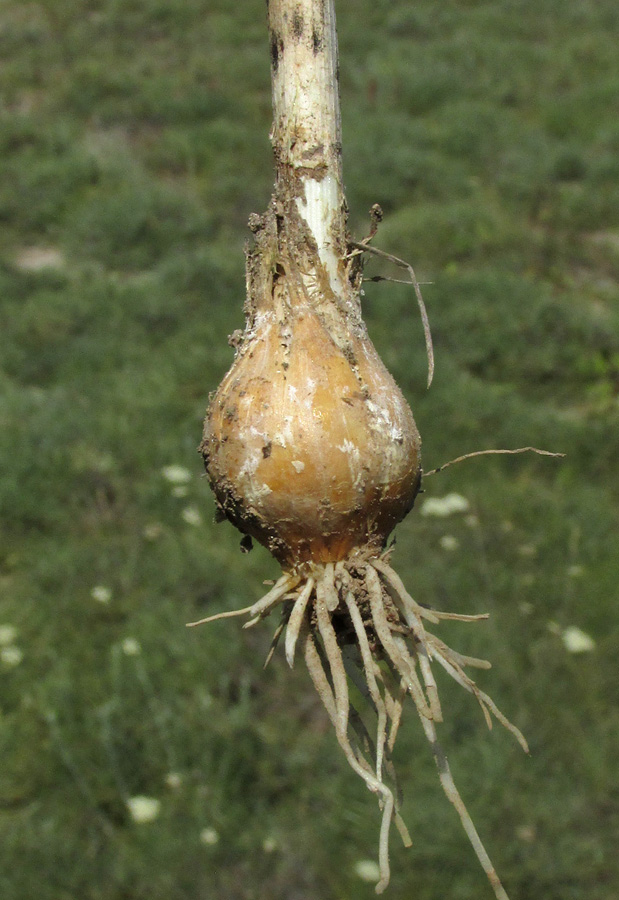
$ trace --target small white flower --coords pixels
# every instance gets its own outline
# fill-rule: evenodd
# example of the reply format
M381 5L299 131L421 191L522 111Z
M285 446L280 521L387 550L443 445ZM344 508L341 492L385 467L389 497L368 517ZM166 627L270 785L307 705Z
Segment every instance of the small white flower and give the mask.
M173 497L178 498L182 498L186 497L188 493L188 489L187 485L181 484L177 484L172 488L171 493Z
M155 798L140 795L127 799L127 806L133 821L139 824L147 823L154 820L159 815L161 804L159 800Z
M38 272L47 269L55 269L62 268L65 264L65 259L61 251L52 247L29 246L21 249L15 257L15 263L20 270L31 272Z
M13 643L17 636L17 630L14 626L10 625L0 625L0 646L5 646Z
M517 837L522 841L526 843L534 843L536 836L536 831L534 826L530 825L525 825L517 828L516 833Z
M564 645L568 652L576 654L592 651L596 645L595 640L589 635L577 627L572 626L565 629L562 634L562 638Z
M197 694L200 705L203 709L208 709L213 706L214 701L213 696L204 689L199 689Z
M205 845L210 846L217 844L219 840L219 834L213 827L208 827L201 830L200 835L200 842Z
M155 540L162 534L163 530L162 524L157 522L153 522L146 525L143 530L143 534L146 539L151 541Z
M0 659L4 665L10 668L15 667L20 664L23 659L23 652L19 647L12 645L4 646L0 651Z
M141 644L135 639L130 637L124 639L121 644L124 654L128 656L138 656L141 652Z
M193 507L186 507L181 514L183 520L188 524L194 526L198 526L202 524L202 518L200 513L197 508Z
M431 497L426 499L421 508L421 514L425 516L446 517L456 513L469 511L470 506L469 501L461 495L456 493L451 493L441 498L437 497Z
M174 790L178 789L182 783L182 776L177 772L172 771L167 774L165 778L165 782L168 787Z
M567 575L571 578L579 578L583 576L585 571L583 566L579 565L570 565L567 570Z
M114 465L114 457L109 453L102 452L98 454L96 458L96 466L97 470L103 473L109 472L113 469Z
M269 854L275 851L277 847L277 842L275 838L271 836L264 838L262 846L265 853Z
M179 465L170 465L162 468L161 473L166 480L173 484L182 485L186 484L191 480L192 476L191 472L186 468Z
M449 551L453 551L459 547L459 541L455 536L451 535L445 535L440 538L439 544L443 550Z
M102 585L98 585L93 587L91 591L91 597L96 601L102 604L108 604L112 598L112 594L111 590L107 587Z
M373 883L380 881L380 870L376 861L364 859L366 860L359 860L354 866L354 872L363 882Z

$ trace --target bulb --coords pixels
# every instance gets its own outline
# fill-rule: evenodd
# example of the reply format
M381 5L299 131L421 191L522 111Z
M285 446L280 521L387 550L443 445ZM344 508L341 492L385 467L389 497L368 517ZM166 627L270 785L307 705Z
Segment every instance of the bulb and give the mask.
M291 568L306 562L337 562L357 553L364 557L380 552L390 531L410 511L420 484L420 440L410 407L380 359L361 320L333 302L329 306L291 288L290 278L278 277L271 296L250 320L235 360L210 403L201 447L208 475L221 511L238 529L262 542L283 565Z

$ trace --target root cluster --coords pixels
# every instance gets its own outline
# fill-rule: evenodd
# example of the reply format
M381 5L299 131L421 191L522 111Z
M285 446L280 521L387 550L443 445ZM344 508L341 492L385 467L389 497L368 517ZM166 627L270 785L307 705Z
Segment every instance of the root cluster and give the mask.
M490 669L490 662L460 654L427 630L427 624L436 625L446 619L470 622L487 618L487 615L462 615L431 610L415 602L388 561L389 551L378 557L308 566L303 572L286 572L260 600L245 609L221 613L190 624L195 625L233 616L249 615L245 628L252 627L276 607L281 607L282 618L274 636L267 663L285 630L285 656L292 668L298 648L303 653L308 672L334 727L339 744L349 764L377 797L382 813L379 843L380 878L375 891L382 894L390 879L388 842L391 823L395 823L406 847L411 840L399 813L401 796L391 758L407 694L412 698L434 757L444 792L459 814L463 826L498 900L509 900L453 781L445 754L437 740L436 724L444 718L431 663L437 662L459 684L476 698L490 729L493 716L514 735L525 751L529 752L525 738L464 670L468 668ZM349 679L371 703L376 714L376 733L372 737L349 698Z

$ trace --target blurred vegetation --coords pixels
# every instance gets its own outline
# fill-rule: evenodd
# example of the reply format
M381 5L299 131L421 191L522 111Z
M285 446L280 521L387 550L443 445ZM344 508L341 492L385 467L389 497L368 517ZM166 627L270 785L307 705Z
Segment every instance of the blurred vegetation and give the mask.
M232 527L212 524L213 506L196 451L205 404L233 357L225 336L241 325L247 216L266 207L271 185L269 76L263 3L255 0L3 0L0 10L0 508L0 895L8 900L267 900L344 900L374 896L354 871L358 860L375 858L379 822L374 800L347 768L306 675L288 671L280 654L263 673L270 626L244 633L233 621L188 633L185 621L253 601L277 568L262 549L241 557ZM464 612L492 612L485 626L444 625L450 643L496 663L480 682L526 733L533 751L528 760L500 729L489 735L471 699L446 681L441 685L449 715L441 734L459 786L513 900L609 900L619 895L619 739L617 502L619 498L619 8L614 0L417 0L359 0L339 7L345 171L352 230L364 234L370 205L379 201L386 213L376 244L413 262L424 288L438 355L435 385L426 394L423 337L410 290L396 285L367 284L364 308L372 337L413 406L423 439L426 469L473 449L531 444L568 453L564 462L524 457L475 459L426 481L427 497L458 491L470 502L470 514L440 520L413 513L400 528L394 562L419 601ZM414 846L406 852L393 841L392 900L483 897L491 893L439 783L411 709L396 754ZM595 640L592 651L570 655L560 635L575 625ZM127 801L140 795L159 801L152 822L137 822ZM171 464L190 470L190 481L173 484L162 473Z

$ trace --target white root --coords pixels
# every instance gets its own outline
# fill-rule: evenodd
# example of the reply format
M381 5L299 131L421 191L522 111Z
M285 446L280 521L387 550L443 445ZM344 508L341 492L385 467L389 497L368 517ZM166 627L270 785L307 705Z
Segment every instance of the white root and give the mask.
M337 608L339 604L339 598L335 587L334 576L334 563L326 563L323 578L323 585L325 596L325 601L328 612L334 612Z
M458 663L460 667L470 666L475 668L488 669L492 667L490 661L464 655L454 650L434 635L428 635L428 651L431 648L438 650L440 654Z
M400 685L399 697L392 697L393 705L393 712L390 713L391 717L391 726L387 744L389 752L393 752L397 735L401 722L401 718L403 710L404 701L408 692L406 684L402 681Z
M437 687L431 667L426 646L421 644L417 649L420 668L428 696L433 718L436 722L443 722L443 716Z
M384 576L389 581L401 598L406 606L410 607L417 616L424 618L434 624L438 624L439 619L436 613L432 610L427 609L416 602L406 590L402 581L395 571L382 559L375 558L370 561L371 565Z
M439 722L443 721L442 711L439 700L437 687L432 673L425 649L422 645L417 648L417 657L425 686L431 715L434 721ZM405 641L400 635L394 635L393 640L404 656L410 660L410 664L415 665L408 653Z
M327 607L326 593L324 579L320 579L316 587L316 601L315 608L318 627L325 653L330 667L337 714L336 731L338 735L346 735L348 726L348 685L343 662L335 634Z
M464 615L428 610L415 602L384 556L370 560L360 569L341 562L312 568L310 577L286 572L259 601L244 609L212 615L190 626L246 614L251 617L244 627L251 627L284 602L282 620L276 629L265 665L267 665L285 628L285 653L288 664L293 667L297 643L302 642L308 672L335 729L337 739L351 768L361 777L370 791L377 794L382 812L379 842L379 880L375 892L382 893L389 881L389 831L393 819L406 847L411 845L410 836L398 812L401 800L391 756L400 724L406 694L411 694L433 753L444 792L459 814L460 820L498 900L509 900L455 785L446 758L437 740L436 724L443 718L432 662L436 661L454 680L477 699L489 728L493 727L491 714L528 750L526 739L466 673L464 667L491 668L488 661L458 653L425 629L424 621L439 624L443 619L469 622L485 619L488 615ZM361 717L350 703L348 678L373 705L377 717L375 745ZM351 652L344 657L335 628L343 625L347 644ZM385 784L385 776L394 789Z
M401 802L401 794L398 784L397 775L390 755L393 745L386 747L386 738L387 722L393 719L389 737L395 739L402 711L403 701L407 693L406 687L402 688L402 692L398 702L394 701L386 684L380 667L372 656L367 637L355 599L354 594L350 591L351 608L355 610L363 629L359 638L360 643L365 638L370 655L371 666L368 670L363 665L363 672L366 676L366 682L362 681L361 666L356 662L356 669L352 664L346 667L347 674L363 696L372 700L368 682L372 676L368 676L368 671L372 673L377 685L378 699L382 701L385 714L385 723L383 727L381 711L373 700L378 717L376 748L373 755L376 761L376 773L378 778L382 780L382 767L386 769L388 775L393 783L395 804L394 820L405 848L413 845L408 830L399 813ZM379 684L383 686L385 696L381 696Z
M374 670L374 663L362 618L353 596L350 590L346 590L344 599L352 621L361 655L368 688L377 713L376 770L377 778L382 781L383 758L385 749L387 718L387 710L377 682Z
M447 797L457 810L465 831L494 891L497 900L509 900L453 780L446 757L438 742L435 723L440 720L440 707L436 685L431 669L431 658L435 660L462 686L477 697L489 727L492 727L489 711L517 738L526 753L528 749L526 741L518 729L507 720L494 703L462 670L463 664L487 669L490 665L487 661L458 654L432 635L424 633L419 617L428 618L427 612L410 597L396 573L382 560L373 560L366 568L366 584L370 597L374 626L392 665L411 695L417 707L422 725L433 752L441 783ZM416 644L416 655L424 682L432 715L428 717L425 699L420 703L420 692L409 680L410 666L414 663L407 651L406 644L397 627L389 623L382 607L381 586L376 571L382 575L388 588L394 588L396 606L409 627ZM486 617L436 613L432 611L436 621L447 618L470 621ZM395 740L396 720L392 715L392 732L387 746L391 749ZM391 646L384 632L385 624L391 632ZM401 660L393 652L393 645L400 652ZM393 697L389 705L394 707ZM402 658L407 665L402 666Z
M296 646L300 630L305 617L307 607L314 588L314 579L310 576L303 587L296 600L293 607L287 624L285 640L285 654L288 664L292 668L294 664L294 659Z
M275 604L281 600L288 591L299 583L300 577L284 573L269 592L251 606L238 610L222 612L193 622L187 623L187 627L193 627L223 619L241 616L247 614L254 616L258 615L255 621L245 623L244 627L247 627L266 615Z
M277 627L273 635L269 649L263 665L263 669L266 669L270 663L272 658L279 643L280 638L286 626L286 617L284 612L282 620Z
M405 601L401 593L397 591L394 598L397 606L400 610L416 641L415 648L420 669L427 693L432 716L436 722L443 722L443 716L436 683L432 671L427 649L428 637L413 604L412 598L405 592L409 602ZM393 638L402 652L406 654L406 646L401 638ZM396 631L393 625L391 630Z
M250 612L252 608L251 606L242 609L230 611L226 611L192 622L186 623L186 627L194 627L223 619L241 616Z
M394 814L394 821L404 846L408 848L413 845L409 832L399 812L401 797L395 769L385 746L386 740L386 722L384 728L379 720L377 727L377 739L375 747L363 722L356 710L351 704L350 722L352 726L369 756L377 760L376 769L377 778L382 781L382 775L380 770L384 767L393 783L393 789L395 805ZM366 670L352 657L343 657L347 674L365 699L371 700L370 692L362 674ZM380 668L374 662L374 670L376 678L384 685ZM368 763L361 755L357 754L360 764L368 768ZM389 695L385 685L385 696ZM390 717L386 713L386 720ZM380 749L382 745L382 755Z
M399 812L395 812L394 816L394 820L404 847L408 849L414 844L410 836L408 829Z
M504 889L463 801L454 783L447 759L439 743L434 722L423 717L420 718L427 738L431 746L439 774L440 782L447 797L457 810L464 829L481 865L484 870L493 889L497 900L510 900Z
M267 616L275 605L284 600L287 593L298 584L301 579L299 575L294 575L286 574L280 578L269 592L262 598L252 605L248 613L253 617L248 622L244 623L243 628L247 629L253 626L263 618Z
M310 676L320 698L334 727L337 732L337 715L334 695L325 673L311 633L307 630L304 643L304 650L305 660Z
M392 792L361 764L355 755L347 736L347 721L348 693L343 663L335 635L325 606L319 618L319 629L331 671L334 688L333 692L330 686L311 635L308 633L305 643L305 658L310 676L319 695L335 727L337 739L351 767L363 779L370 790L381 795L384 801L379 841L379 863L380 879L375 889L377 894L382 893L389 883L390 875L388 848L389 828L394 809L394 798ZM318 601L317 606L317 617L320 605ZM327 646L325 646L325 634L327 639Z
M369 564L366 568L366 584L369 596L373 623L378 637L383 647L396 669L404 679L410 692L421 715L426 718L432 718L432 713L425 698L416 672L414 663L408 653L403 653L401 647L396 644L385 613L383 604L382 589L376 571Z
M487 613L470 615L439 611L433 610L433 614L440 620L449 620L463 622L475 622L489 619L489 614Z
M459 685L469 692L475 695L479 703L485 719L488 729L492 730L493 724L488 709L481 699L479 692L473 682L467 679L464 673L454 665L444 656L438 653L432 652L432 656Z
M337 720L336 729L337 738L351 766L365 781L370 790L381 795L384 803L379 842L379 867L381 876L376 888L376 893L382 893L389 881L390 875L388 847L389 830L395 803L391 790L369 771L362 766L352 752L347 734L349 709L348 684L341 653L327 607L328 586L323 581L318 583L316 609L317 622L323 645L330 667L334 690Z
M492 729L492 722L489 716L487 708L491 710L497 719L516 739L528 755L529 751L528 743L518 728L510 722L498 708L492 699L473 682L453 659L447 658L445 654L432 648L431 654L443 668L466 690L474 695L478 701L484 713L489 729Z

